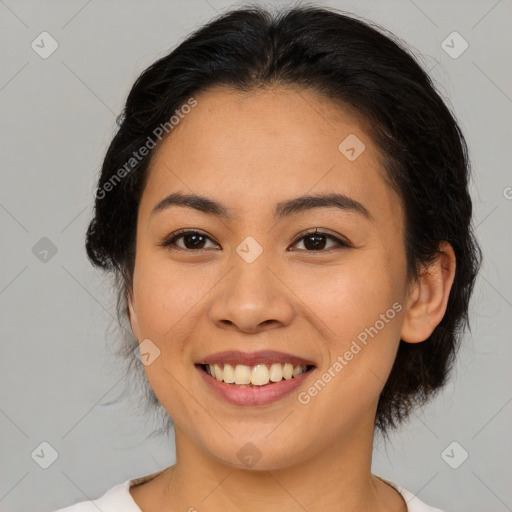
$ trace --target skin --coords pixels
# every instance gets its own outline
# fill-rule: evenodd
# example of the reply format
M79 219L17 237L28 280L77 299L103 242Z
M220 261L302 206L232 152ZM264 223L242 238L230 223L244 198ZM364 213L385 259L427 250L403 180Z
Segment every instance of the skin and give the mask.
M379 150L367 134L364 121L354 110L337 106L311 90L277 87L245 93L218 86L196 96L198 103L154 152L139 209L133 288L128 299L132 330L139 341L149 339L160 349L160 356L144 368L151 387L175 423L176 464L146 483L130 488L131 495L144 512L188 510L229 511L303 511L338 510L407 511L406 504L398 492L370 473L376 404L396 355L400 338L412 343L425 341L443 317L455 271L455 257L450 244L441 244L438 258L417 282L407 282L403 232L404 220L400 197L386 184ZM204 356L223 350L257 351L265 349L283 351L315 361L317 367L297 391L273 403L259 406L233 406L212 393L204 383L193 364ZM403 308L306 406L297 401L297 393L308 389L349 347L358 334L378 320L397 301ZM315 208L277 221L271 216L274 204L303 194L342 193L362 203L374 218L335 208ZM227 205L237 217L229 220L182 206L172 206L152 216L151 209L168 194L178 192L203 195ZM321 250L310 249L305 238L296 238L303 230L317 229L351 242L352 248L341 247L327 237ZM177 239L175 249L157 244L182 227L200 230L207 236L201 249L195 249L188 237ZM247 236L253 237L264 250L250 265L235 250ZM352 162L337 147L351 133L365 143L365 150ZM251 470L242 465L236 453L250 441L262 456Z

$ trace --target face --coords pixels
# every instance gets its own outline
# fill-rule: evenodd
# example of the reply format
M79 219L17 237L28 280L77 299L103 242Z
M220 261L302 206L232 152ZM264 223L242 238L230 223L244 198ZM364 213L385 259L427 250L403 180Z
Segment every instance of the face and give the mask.
M378 398L392 366L399 343L408 289L403 231L404 220L400 199L385 181L379 153L355 111L336 106L312 91L286 88L244 93L217 87L196 96L197 103L154 152L139 209L133 288L129 303L133 332L150 354L145 369L150 385L176 425L177 438L183 436L203 453L231 465L243 467L247 455L255 454L259 469L274 469L300 463L347 441L371 437ZM190 204L160 203L171 194L196 195L218 204ZM303 196L331 196L331 202L324 200L292 202ZM235 383L226 383L207 374L208 362L221 378ZM286 374L293 365L296 376Z

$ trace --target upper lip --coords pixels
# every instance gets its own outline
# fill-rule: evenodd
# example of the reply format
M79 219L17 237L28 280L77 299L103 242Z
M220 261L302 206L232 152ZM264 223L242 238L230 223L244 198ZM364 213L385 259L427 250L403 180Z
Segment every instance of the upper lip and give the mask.
M298 356L287 353L269 350L263 350L254 352L230 351L217 352L198 360L196 364L228 364L235 365L240 364L242 365L253 366L257 364L290 363L294 365L316 366L314 362Z

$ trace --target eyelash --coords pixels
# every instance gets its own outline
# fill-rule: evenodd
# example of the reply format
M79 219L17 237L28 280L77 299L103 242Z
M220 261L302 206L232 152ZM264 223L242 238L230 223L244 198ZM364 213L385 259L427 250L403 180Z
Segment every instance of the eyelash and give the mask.
M349 243L326 232L320 231L319 232L317 227L315 230L310 230L302 232L299 234L293 243L295 245L307 236L314 235L324 236L333 241L341 248L354 248ZM210 237L201 231L184 229L183 230L179 230L171 234L157 245L170 248L170 246L175 245L174 242L186 235L200 235L213 241ZM197 252L205 249L190 249L178 247L176 248L171 248L171 250L177 250ZM327 252L331 249L311 250L304 249L307 252Z

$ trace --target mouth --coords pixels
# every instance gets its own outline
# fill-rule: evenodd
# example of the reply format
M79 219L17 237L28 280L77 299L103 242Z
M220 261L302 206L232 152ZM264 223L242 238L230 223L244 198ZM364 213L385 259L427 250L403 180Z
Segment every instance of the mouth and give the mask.
M277 400L289 394L310 376L316 367L313 362L293 355L272 351L263 351L252 353L235 352L231 351L219 353L209 356L198 362L195 365L203 380L217 395L235 405L263 405Z

